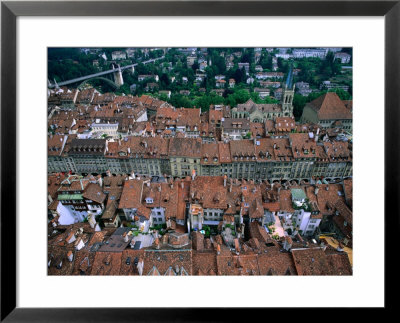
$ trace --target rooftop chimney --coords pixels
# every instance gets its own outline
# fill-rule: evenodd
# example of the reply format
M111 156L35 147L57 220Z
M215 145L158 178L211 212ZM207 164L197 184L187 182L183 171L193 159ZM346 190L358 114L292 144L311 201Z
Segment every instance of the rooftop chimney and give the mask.
M291 249L292 245L292 240L290 236L286 236L285 239L283 246L284 249L288 251Z
M96 223L95 216L93 214L89 214L87 218L89 223L91 227L91 228L95 228Z
M144 262L143 259L140 259L137 265L137 267L139 275L142 275L143 273Z
M67 256L68 259L71 263L73 260L73 255L72 251L68 251Z
M235 240L234 238L235 250L237 255L239 255L240 251L239 239L238 241L237 237Z
M67 243L71 243L75 241L76 239L75 234L72 232L71 232L66 239Z
M124 242L128 242L129 241L129 237L126 231L123 235L124 241Z

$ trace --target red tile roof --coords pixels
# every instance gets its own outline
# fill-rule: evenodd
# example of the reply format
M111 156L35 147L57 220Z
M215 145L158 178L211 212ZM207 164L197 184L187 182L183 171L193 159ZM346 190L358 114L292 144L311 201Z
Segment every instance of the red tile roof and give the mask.
M195 180L191 182L190 192L192 199L199 200L203 207L204 208L227 209L227 187L223 187L224 179L222 176L200 176L195 178Z
M144 181L135 179L136 180L129 180L125 182L119 205L119 209L139 208L141 205L141 196L142 190L143 182Z
M352 115L351 110L347 108L342 100L338 96L335 92L327 92L327 93L319 97L312 101L306 104L318 113L318 118L321 120L344 119L352 119Z
M179 156L180 157L184 157L201 158L201 139L199 138L171 138L170 141L169 146L169 150L168 155L171 157Z

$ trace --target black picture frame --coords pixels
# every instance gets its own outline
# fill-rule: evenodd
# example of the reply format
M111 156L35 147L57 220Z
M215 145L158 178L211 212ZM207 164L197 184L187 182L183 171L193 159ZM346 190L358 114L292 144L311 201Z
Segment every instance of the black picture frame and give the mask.
M16 20L18 16L384 16L385 24L385 184L385 308L389 309L393 305L389 297L389 289L396 285L391 282L387 285L388 277L398 280L398 274L390 275L388 261L394 258L393 244L388 241L395 236L399 224L396 203L399 199L399 128L400 58L400 1L266 1L195 1L104 1L100 2L84 1L63 2L55 1L5 1L1 3L1 286L1 321L10 322L75 322L96 321L100 322L155 321L200 321L207 320L218 321L236 318L240 309L197 309L175 308L171 309L137 308L82 308L78 309L60 308L16 308L16 243L9 243L16 241L16 127Z

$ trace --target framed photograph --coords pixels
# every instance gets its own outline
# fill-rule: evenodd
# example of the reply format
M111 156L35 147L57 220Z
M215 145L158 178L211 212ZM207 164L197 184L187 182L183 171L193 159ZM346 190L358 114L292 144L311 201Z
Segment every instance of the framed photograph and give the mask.
M1 320L6 322L35 321L69 322L94 320L104 322L133 321L190 321L235 319L240 308L249 308L364 307L389 308L391 304L388 294L389 254L392 250L397 211L395 204L398 198L399 160L398 134L399 108L400 3L395 1L165 1L42 1L2 1L1 7ZM169 106L171 91L165 85L172 65L168 60L162 66L166 79L159 80L142 66L169 54L171 48L184 58L184 65L194 73L189 77L178 76L182 86L174 87L180 98L189 96L191 90L213 92L213 110L218 105L236 106L221 122L231 119L218 141L230 147L231 158L244 159L268 158L263 151L256 155L246 154L246 147L238 145L236 154L229 142L238 136L252 143L256 152L260 141L255 124L264 125L269 116L301 120L304 124L314 122L312 105L321 100L319 109L328 101L339 100L352 123L336 122L342 131L339 141L351 141L352 168L310 177L314 195L340 178L354 179L353 230L350 245L348 237L332 248L329 235L322 236L322 246L328 243L334 254L350 246L352 261L350 275L340 259L340 269L331 277L316 269L321 264L311 264L312 272L301 266L302 261L316 262L313 256L293 257L293 268L280 273L273 270L252 271L236 259L234 271L217 264L214 271L197 260L198 266L189 277L151 277L151 272L161 272L154 265L142 275L113 274L107 267L116 253L109 248L130 244L134 255L136 231L152 234L151 246L158 250L160 244L177 245L190 235L192 241L218 233L237 255L249 248L268 255L268 247L259 248L257 239L247 244L239 242L240 234L245 232L242 216L230 220L210 207L200 207L207 192L214 204L224 197L214 188L221 184L229 191L236 180L224 179L221 169L221 183L213 182L188 189L187 198L191 202L185 234L177 234L178 219L168 220L163 210L139 208L121 203L124 191L118 196L119 206L111 202L111 194L83 188L96 185L108 177L128 176L131 186L126 188L130 195L139 192L143 203L151 204L164 183L169 194L160 193L165 204L170 202L173 185L185 187L184 180L174 182L173 176L194 182L198 165L168 165L172 180L161 184L139 172L120 171L109 162L98 174L90 169L91 160L74 172L58 171L56 158L54 168L70 185L75 179L80 186L75 190L58 191L57 204L62 204L73 222L85 222L91 234L97 231L99 218L88 214L101 215L101 226L113 232L122 229L124 220L129 229L117 239L112 235L92 247L103 248L109 257L86 259L97 265L97 273L85 275L84 266L76 266L68 271L62 263L74 258L85 233L65 235L65 239L75 243L72 251L61 258L56 254L61 242L53 238L47 228L66 225L59 221L60 211L53 212L57 221L50 221L48 162L48 140L58 141L51 150L57 151L61 136L49 121L54 114L68 113L68 97L78 98L67 88L69 79L78 80L80 93L85 93L87 79L85 73L73 70L80 63L71 59L65 65L69 76L61 77L54 72L64 60L56 49L75 49L94 58L88 71L96 70L105 86L121 89L117 96L122 103L126 98L156 92L157 99ZM113 146L122 147L125 140L117 123L118 132L98 113L107 103L93 104L93 120L89 123L74 116L69 133L80 139L65 140L74 164L82 151L100 151L103 140L110 159ZM300 111L293 114L294 74L307 65L290 65L293 57L318 59L319 54L338 64L321 65L314 101L305 99ZM261 220L278 252L285 253L292 249L292 235L306 247L301 235L313 236L315 222L296 233L302 226L289 227L287 215L276 216L277 220L285 218L280 227ZM147 152L148 139L140 141L134 150L156 155L168 146L167 156L180 156L175 150L193 150L179 141L171 146L171 126L153 131L163 134L169 143ZM248 227L252 227L251 212L256 214L258 202L264 210L263 219L272 214L274 185L270 194L248 204L244 193L236 202L248 215ZM292 188L290 206L311 214L318 211L317 202L310 201L307 190ZM296 183L283 181L286 164L282 163L283 171L268 173L270 180L288 191L288 186L305 184L306 172L296 175ZM181 111L171 119L188 118L192 123L206 110L209 117L208 105L200 111L202 101L187 102L182 99L174 105L200 108L199 116ZM315 149L304 144L316 141L320 131L307 130L294 151L307 154ZM211 85L201 77L210 66L223 63L226 76L216 73ZM242 181L239 188L257 191L258 178L238 176ZM183 267L162 268L161 276L185 276ZM296 100L314 92L302 82L296 85ZM129 267L134 262L140 274L140 257L126 255L121 262ZM199 168L216 158L210 148L198 160ZM251 93L240 92L246 100L233 95L241 83L251 85ZM129 68L136 79L125 86L121 70ZM322 76L327 69L338 69L340 77L327 80ZM129 55L139 60L143 73L137 73L138 64L121 64ZM326 146L336 152L341 143L329 147L330 132L323 131ZM241 126L249 120L249 131L236 134L237 122ZM279 93L272 87L281 76L285 85ZM223 244L204 238L219 253ZM290 129L291 146L298 134L296 129ZM197 129L185 129L186 137L195 135ZM184 86L189 79L197 85L190 89ZM273 151L282 139L276 133ZM339 207L324 203L325 208L338 211ZM144 131L153 132L143 118ZM65 269L66 275L53 275L61 268ZM111 82L107 77L108 68L115 77ZM259 268L262 256L257 256L255 268ZM231 63L238 73L227 72ZM116 209L123 210L120 217L115 217ZM297 297L298 292L308 296L302 300ZM56 57L54 65L48 65L51 57ZM249 275L241 276L244 266ZM149 224L141 218L152 218ZM49 98L58 101L49 105Z

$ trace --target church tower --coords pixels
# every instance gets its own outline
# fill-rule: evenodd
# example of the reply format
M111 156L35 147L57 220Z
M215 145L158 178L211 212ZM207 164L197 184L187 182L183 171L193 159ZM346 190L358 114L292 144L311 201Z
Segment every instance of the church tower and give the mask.
M281 102L282 106L282 110L283 116L288 116L293 117L293 102L295 87L293 84L293 72L292 67L289 71L287 79L283 89L282 97Z

